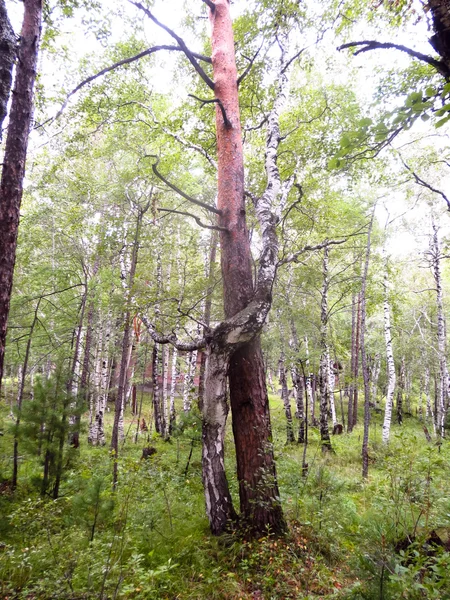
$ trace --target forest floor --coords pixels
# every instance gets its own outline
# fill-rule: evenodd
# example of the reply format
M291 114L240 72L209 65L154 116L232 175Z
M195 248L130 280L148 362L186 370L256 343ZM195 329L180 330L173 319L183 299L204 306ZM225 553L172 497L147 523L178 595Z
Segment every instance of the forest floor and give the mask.
M409 416L402 427L394 426L388 448L381 445L381 415L373 414L370 439L370 474L365 482L361 476L361 428L332 438L334 453L322 456L317 429L310 428L307 452L308 476L302 476L302 444L286 445L284 413L280 398L273 396L271 400L274 440L282 505L289 523L289 533L283 540L267 536L251 541L236 532L217 538L211 537L205 513L201 477L200 418L195 414L181 420L169 443L155 435L141 434L134 444L135 422L127 415L125 430L128 434L119 459L119 488L114 495L111 490L112 461L108 447L88 447L85 430L80 448L66 455L60 497L56 500L39 496L43 465L30 440L21 440L19 485L14 494L10 489L12 462L12 422L7 405L0 404L0 500L0 597L4 599L80 599L204 600L367 599L450 599L450 555L447 551L450 528L450 450L448 441L427 443L419 420ZM238 506L230 422L226 464L233 495ZM149 459L141 459L143 447L150 445L157 451ZM144 397L144 416L149 423L149 399ZM111 431L113 412L107 413L107 436Z

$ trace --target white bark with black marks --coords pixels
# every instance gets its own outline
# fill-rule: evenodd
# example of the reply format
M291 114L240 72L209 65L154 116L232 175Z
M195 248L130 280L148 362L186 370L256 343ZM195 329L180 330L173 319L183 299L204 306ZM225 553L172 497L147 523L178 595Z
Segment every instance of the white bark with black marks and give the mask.
M391 424L392 419L393 401L396 383L396 377L392 343L392 337L390 317L389 290L388 271L387 256L385 259L385 268L383 288L384 288L384 329L386 353L388 380L388 386L386 398L385 412L382 433L382 440L385 444L389 441Z

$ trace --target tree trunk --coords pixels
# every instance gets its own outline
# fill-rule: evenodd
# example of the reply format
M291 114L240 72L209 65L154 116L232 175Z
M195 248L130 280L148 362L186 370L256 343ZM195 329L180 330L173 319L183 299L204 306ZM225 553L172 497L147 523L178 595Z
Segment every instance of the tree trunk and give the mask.
M397 423L402 426L403 422L403 396L405 388L405 357L403 356L400 364L399 371L398 385L397 398L397 404L396 408L397 416Z
M33 97L42 20L42 0L25 0L23 20L13 96L11 106L0 187L0 352L0 389L2 380L8 315L9 311L15 261L21 201L22 199L28 141L32 121L33 107Z
M221 212L219 222L227 231L221 231L220 238L225 317L233 317L250 303L254 292L249 238L246 223L246 213L244 197L244 170L233 33L229 9L229 0L216 0L210 14L212 33L211 38L215 96L226 112L228 124L224 120L220 106L216 103L216 128L218 159L218 208ZM233 420L233 431L235 440L241 511L254 533L267 532L268 528L275 532L285 531L285 524L280 505L272 443L268 398L259 335L237 350L231 358L229 370L230 397Z
M287 377L285 361L285 355L283 350L279 360L279 367L281 390L281 397L283 402L286 420L286 444L294 443L295 441L293 426L292 414L289 396L289 392L287 382Z
M393 403L396 381L395 366L392 345L392 338L390 318L390 310L388 290L388 268L387 257L385 262L384 285L384 329L386 352L388 383L386 399L385 412L382 433L382 439L385 444L389 441L392 416Z
M329 371L330 367L330 363L328 347L328 291L329 283L328 279L329 263L329 247L327 244L324 249L322 268L323 282L321 297L321 320L320 343L321 354L320 361L319 383L320 387L320 430L322 451L332 451L331 439L330 439L328 423L328 411L330 404L330 391L329 387L330 379Z
M158 345L159 344L155 343L153 348L152 357L152 398L154 419L155 425L155 432L161 435L163 434L163 424L162 420L160 396L159 379L159 358Z
M121 357L119 381L115 405L115 409L113 429L111 443L111 449L114 455L113 474L113 488L116 489L118 478L118 462L119 438L123 436L123 415L125 407L125 397L128 363L130 351L132 331L132 317L130 307L133 297L132 295L138 258L140 235L144 214L148 209L150 204L150 200L145 207L135 206L137 209L137 217L129 270L128 279L126 286L126 300L128 308L125 312L124 319L124 326L121 350Z
M203 321L205 325L203 332L205 336L210 325L212 304L212 297L214 286L214 266L216 261L217 247L219 239L216 231L213 231L210 242L210 249L209 258L206 275L208 281L207 294L205 302ZM203 403L204 394L206 367L206 352L202 350L201 354L199 374L198 399L200 411Z
M224 445L225 429L228 411L227 390L228 356L210 347L206 349L206 369L205 392L202 408L202 475L206 501L206 509L212 533L216 535L223 533L237 517L233 507L225 472L224 459Z
M365 344L366 322L366 293L368 274L371 246L371 234L375 212L374 208L368 230L365 261L362 279L361 292L361 354L363 375L364 387L364 425L362 449L362 476L366 479L368 476L369 456L368 451L370 416L370 377Z
M441 267L441 253L438 235L438 229L434 221L432 222L433 232L430 251L433 274L436 286L437 324L438 346L439 374L438 400L436 413L437 431L440 436L444 438L445 428L446 409L449 392L449 387L448 372L446 358L446 328L444 312Z
M298 443L302 445L305 441L305 413L304 390L304 382L301 370L301 362L298 355L300 350L297 332L293 319L291 319L292 350L295 354L292 364L291 375L295 391L296 403L296 416L299 421Z
M359 365L360 340L361 318L361 295L358 293L357 300L356 322L355 343L355 358L354 363L353 382L353 406L352 410L353 422L353 427L356 426L358 418L358 399L359 391L358 387Z
M13 69L17 54L17 40L13 29L9 20L5 4L5 0L0 0L0 143L2 139L2 133L3 123L7 113L7 107L11 90Z
M431 14L434 34L430 39L430 43L440 56L445 66L447 74L450 74L450 0L428 0L425 6L428 8Z

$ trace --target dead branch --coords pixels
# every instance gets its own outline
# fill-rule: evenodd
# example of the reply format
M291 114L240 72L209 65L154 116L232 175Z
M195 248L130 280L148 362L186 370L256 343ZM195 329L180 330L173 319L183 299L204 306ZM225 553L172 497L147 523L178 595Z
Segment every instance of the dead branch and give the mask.
M420 177L404 160L399 152L397 152L402 163L405 168L412 174L414 178L416 183L421 186L430 191L439 195L443 198L447 205L447 210L450 211L450 201L446 194L439 189L435 188Z
M188 201L218 215L222 215L222 211L208 204L196 199L191 197L184 192L179 188L172 183L167 180L158 170L157 166L159 161L158 157L154 155L146 155L145 158L156 158L157 162L152 164L152 169L155 175L162 181L170 188L181 196Z

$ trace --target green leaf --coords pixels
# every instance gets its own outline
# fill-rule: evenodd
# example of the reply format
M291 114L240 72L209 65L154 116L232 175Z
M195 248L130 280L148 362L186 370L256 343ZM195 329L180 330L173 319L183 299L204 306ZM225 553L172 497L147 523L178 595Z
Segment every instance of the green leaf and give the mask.
M358 126L362 128L364 128L369 126L374 122L369 118L367 117L362 119L358 122Z
M441 119L435 123L435 127L438 128L442 126L450 120L450 115L449 115Z
M426 96L429 97L435 96L437 93L436 89L430 86L426 88L425 93Z

